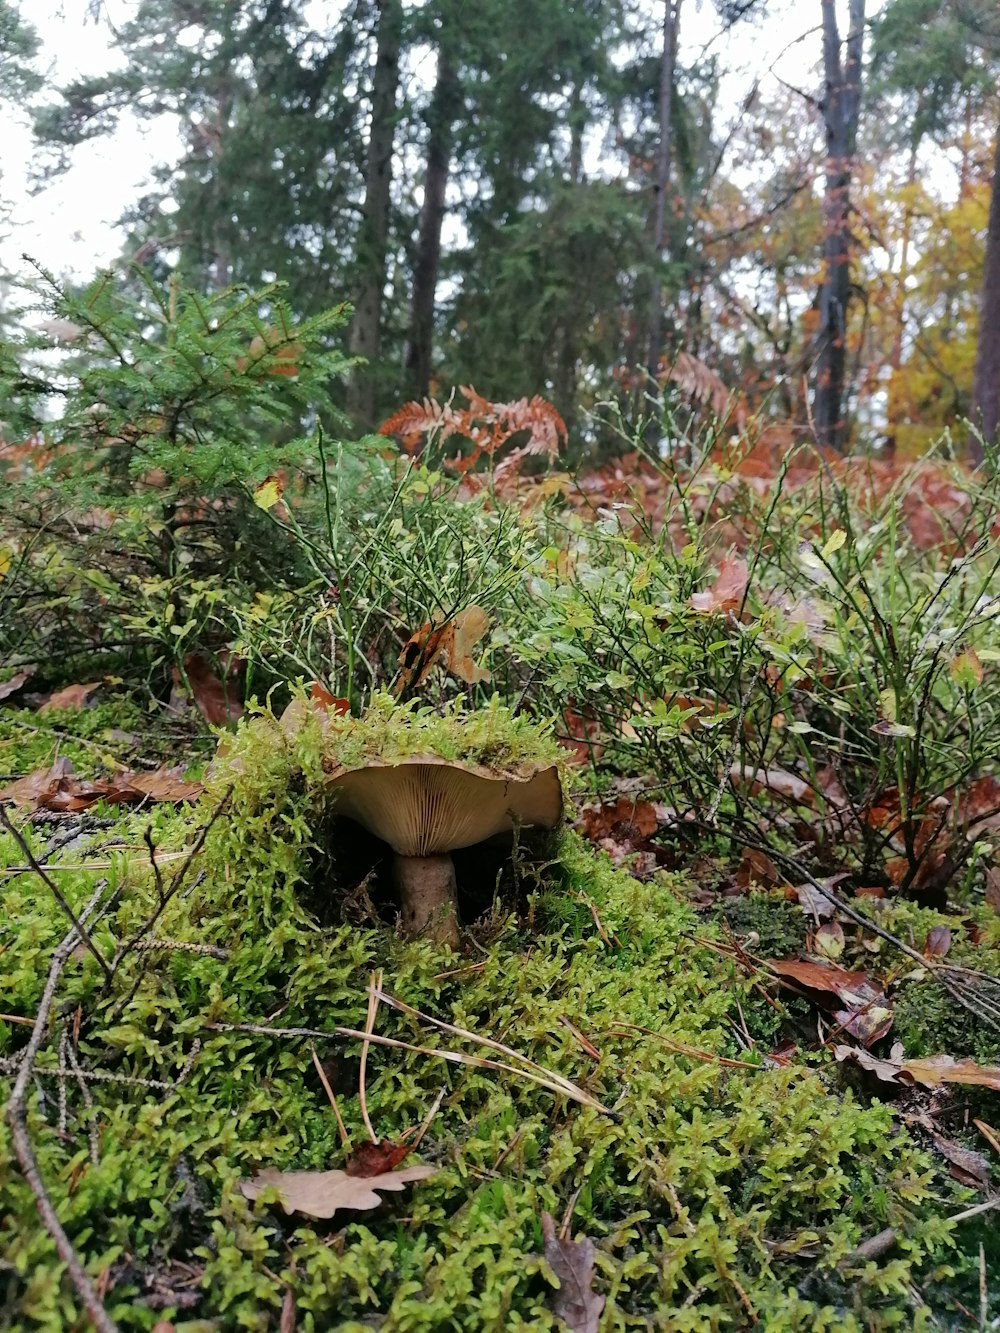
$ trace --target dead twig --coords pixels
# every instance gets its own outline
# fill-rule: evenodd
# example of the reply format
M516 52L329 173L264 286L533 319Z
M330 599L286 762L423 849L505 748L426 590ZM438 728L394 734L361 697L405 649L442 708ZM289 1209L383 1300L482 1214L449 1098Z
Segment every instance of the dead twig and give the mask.
M165 885L157 858L157 851L153 844L151 831L147 829L145 835L157 893L157 905L128 941L117 948L112 966L114 971L126 957L135 950L153 928L167 906L182 886L190 867L200 853L210 832L230 801L234 788L230 785L208 820L203 826L195 842L168 884Z
M367 1060L370 1043L370 1035L374 1030L383 975L380 969L377 975L373 972L370 976L368 994L368 1005L365 1028L366 1038L362 1045L359 1074L359 1099L361 1115L371 1142L377 1144L378 1138L374 1131L368 1112L366 1098L366 1080Z
M783 864L794 872L796 876L820 893L840 911L857 925L888 942L931 974L937 982L965 1008L1000 1033L1000 1010L951 974L952 970L945 964L937 964L855 908L838 895L835 890L819 880L800 862L776 849L740 834L735 834L736 839L746 845L767 853L777 864Z
M89 933L77 916L59 888L35 858L26 840L10 819L4 807L0 804L0 822L17 843L31 869L44 883L67 918L72 923L74 936L85 946L98 963L105 978L105 983L109 983L113 975L113 968L94 943ZM105 880L100 891L107 885Z
M39 1216L52 1239L83 1307L98 1333L117 1333L117 1325L108 1315L91 1279L82 1266L48 1195L38 1167L27 1126L27 1093L34 1069L34 1063L43 1043L63 968L76 947L86 934L85 923L95 913L108 882L101 881L78 921L74 915L73 925L53 954L33 1029L21 1060L6 1111L15 1155L25 1180L35 1199Z
M342 1146L346 1151L350 1151L350 1140L340 1112L338 1102L314 1047L312 1044L310 1050L313 1063L329 1102L334 1112L338 1128L339 1135Z

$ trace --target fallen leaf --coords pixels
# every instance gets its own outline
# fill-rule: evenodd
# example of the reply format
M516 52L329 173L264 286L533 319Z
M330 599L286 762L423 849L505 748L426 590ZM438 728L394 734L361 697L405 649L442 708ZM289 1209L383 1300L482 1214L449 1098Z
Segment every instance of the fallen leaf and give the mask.
M377 1143L367 1141L351 1152L345 1163L345 1171L349 1176L367 1178L378 1176L393 1171L412 1150L407 1144L400 1145L387 1140L383 1140Z
M49 769L40 769L27 776L15 781L0 791L0 800L9 801L16 805L40 809L67 811L76 811L84 809L93 802L88 800L76 805L78 794L74 790L79 784L72 764L67 758L58 758Z
M857 1038L866 1046L886 1035L892 1027L893 1013L882 990L862 973L850 971L830 964L805 960L771 960L767 966L781 979L791 980L808 989L836 996L842 1007L835 1009L834 1018L841 1028Z
M0 682L0 700L6 699L17 692L34 675L34 669L27 669L17 673L4 682Z
M981 1066L971 1059L956 1060L944 1054L922 1059L902 1060L901 1048L897 1043L888 1059L879 1059L868 1052L844 1045L837 1045L834 1052L838 1061L854 1060L886 1082L918 1083L924 1086L937 1087L946 1083L986 1087L1000 1092L1000 1067Z
M709 589L692 595L690 601L691 608L701 614L729 613L738 610L744 599L749 581L748 563L740 557L728 555L721 560L715 584Z
M991 1165L985 1156L958 1143L935 1133L931 1138L938 1151L949 1163L952 1175L963 1184L976 1188L981 1188L990 1182Z
M314 681L310 688L310 698L313 704L317 709L337 715L346 715L350 713L350 703L348 699L335 696L319 683Z
M176 803L196 800L203 790L202 783L188 781L183 777L183 766L164 767L148 772L124 772L107 781L107 790L101 798L113 804L132 804L146 800L157 803Z
M937 926L930 930L925 941L923 952L926 958L943 958L948 954L952 941L951 930L944 926Z
M194 651L184 658L184 668L195 703L206 722L215 726L224 726L229 722L238 720L243 712L239 685L242 663L238 656L224 650L216 655L222 675L204 653ZM182 677L176 666L173 673L175 685L180 686Z
M39 712L43 714L50 711L65 710L73 710L78 711L86 708L89 695L100 686L101 682L94 682L86 684L74 684L54 693L41 705Z
M804 912L818 920L829 919L833 917L836 907L829 897L822 893L820 889L808 882L794 887L789 891L798 901ZM832 889L838 880L846 876L840 875L820 882L828 885Z
M566 1324L571 1333L597 1333L600 1316L606 1299L593 1291L595 1245L588 1237L577 1241L557 1237L554 1219L547 1212L542 1214L542 1226L544 1241L544 1257L559 1283L558 1289L554 1294L552 1304L554 1314Z
M756 794L763 790L769 791L801 805L810 805L814 803L814 791L808 782L794 774L778 768L764 769L755 769L737 764L733 764L730 769L730 777L735 782L746 782L751 784L752 794Z
M473 605L455 614L449 621L437 627L427 623L414 633L404 646L399 657L400 673L397 686L398 693L419 686L436 664L470 685L491 681L491 674L473 661L471 654L474 647L485 634L489 626L489 617L482 607Z
M402 1191L407 1183L429 1178L436 1173L436 1168L425 1164L367 1177L353 1176L342 1170L285 1172L269 1167L252 1179L241 1181L239 1186L243 1196L254 1201L266 1189L274 1189L287 1214L296 1212L318 1219L332 1218L338 1210L347 1209L362 1211L373 1209L383 1202L377 1191Z
M845 946L845 937L843 928L838 921L825 921L817 928L813 935L813 951L822 958L834 960L843 954Z
M773 861L763 852L755 848L744 848L735 878L738 885L743 888L749 888L753 882L763 887L773 887L783 882L783 877Z
M181 768L162 768L153 772L121 773L110 778L80 779L68 760L60 759L49 769L40 770L16 781L0 791L0 800L9 801L16 805L40 810L79 813L101 800L109 804L137 804L143 801L175 803L197 799L203 789L201 784L188 782L183 778Z

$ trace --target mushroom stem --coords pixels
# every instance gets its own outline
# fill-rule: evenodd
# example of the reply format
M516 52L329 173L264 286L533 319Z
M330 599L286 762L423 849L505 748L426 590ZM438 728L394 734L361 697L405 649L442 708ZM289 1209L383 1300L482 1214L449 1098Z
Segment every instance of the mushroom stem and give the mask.
M396 854L393 865L393 879L398 893L401 909L403 932L409 938L428 938L456 949L459 943L456 878L452 859L450 855L408 856Z

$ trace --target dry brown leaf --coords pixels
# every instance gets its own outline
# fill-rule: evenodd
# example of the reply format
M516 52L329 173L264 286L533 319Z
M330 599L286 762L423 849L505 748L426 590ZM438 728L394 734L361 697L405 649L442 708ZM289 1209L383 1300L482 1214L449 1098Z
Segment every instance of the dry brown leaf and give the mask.
M181 768L162 768L153 772L121 773L113 777L90 780L78 778L69 760L60 759L49 769L43 769L16 781L0 791L0 801L10 801L16 805L37 810L79 813L101 800L111 804L137 804L143 801L160 802L178 802L196 799L202 792L202 784L184 781Z
M426 1165L419 1165L367 1177L353 1176L342 1170L285 1172L269 1167L252 1179L240 1181L240 1190L246 1198L254 1200L266 1189L274 1189L287 1214L298 1213L318 1219L332 1218L337 1211L344 1209L364 1211L377 1207L383 1202L377 1191L401 1191L409 1183L429 1178L436 1173L436 1168Z
M925 941L923 952L926 958L943 958L948 954L952 941L951 930L944 926L936 926L930 930Z
M597 1333L600 1315L606 1300L593 1291L595 1248L593 1241L588 1238L575 1241L558 1237L553 1217L546 1212L541 1215L544 1243L544 1257L559 1282L559 1289L553 1294L552 1305L554 1314L565 1323L571 1333Z
M804 960L771 960L767 966L782 979L791 980L808 989L836 996L842 1007L834 1010L834 1017L839 1026L867 1046L885 1036L892 1027L893 1013L882 990L861 972L854 972L829 964Z
M85 708L90 694L100 686L101 681L84 684L74 684L66 687L54 693L41 705L39 712L43 714L50 711L63 710L81 710Z
M793 887L789 892L794 895L804 912L819 920L832 918L836 910L835 905L828 897L810 883L806 883Z
M735 782L750 783L754 795L762 790L766 790L800 805L812 805L814 801L814 793L809 783L797 775L778 768L755 769L737 764L733 764L730 769L730 778Z
M4 682L0 682L0 700L6 699L17 692L34 675L34 668L20 671Z
M49 769L40 769L27 776L17 780L0 790L0 801L9 801L16 805L54 810L84 808L85 804L78 807L59 803L64 799L69 800L73 786L78 783L72 763L67 758L58 758Z
M124 772L107 781L108 789L101 799L113 804L131 804L146 800L159 803L174 803L196 800L203 790L202 783L187 781L183 775L184 771L182 766L160 768L149 772Z
M345 1170L348 1175L356 1177L367 1178L378 1176L394 1171L412 1150L407 1144L396 1144L388 1140L383 1140L377 1143L367 1141L362 1143L350 1153L345 1163Z
M932 1137L935 1147L949 1163L952 1176L963 1184L975 1188L981 1188L990 1182L991 1164L985 1156L941 1135L934 1133Z
M198 652L188 654L184 660L185 671L195 703L207 723L216 726L224 726L229 722L238 720L243 714L240 683L242 663L238 656L223 649L217 656L220 673L204 653ZM174 667L174 682L177 687L181 684L180 672Z
M901 1047L897 1042L888 1059L879 1059L868 1052L844 1045L835 1046L834 1053L838 1061L854 1060L886 1082L917 1083L930 1088L947 1083L986 1087L1000 1092L1000 1067L981 1066L971 1059L956 1060L946 1054L921 1059L903 1060Z
M731 613L738 610L744 599L749 581L748 563L741 557L728 555L721 560L715 583L711 588L691 596L690 603L692 609L701 614Z
M313 681L310 688L310 699L317 710L331 713L338 716L350 714L350 701L346 698L334 696L323 686L319 682Z
M398 692L419 686L434 666L439 665L468 684L487 683L491 678L491 674L472 660L472 650L487 631L490 619L481 606L473 605L459 612L444 624L435 628L429 622L415 632L404 646L399 657L400 674L397 686Z

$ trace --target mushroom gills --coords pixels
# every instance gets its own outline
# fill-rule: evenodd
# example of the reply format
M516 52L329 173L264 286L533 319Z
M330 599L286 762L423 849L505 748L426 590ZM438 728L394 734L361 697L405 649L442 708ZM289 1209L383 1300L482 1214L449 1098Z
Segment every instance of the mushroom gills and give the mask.
M457 949L459 944L457 889L454 864L450 855L411 856L396 854L393 860L393 879L401 909L403 932L409 938L424 937Z

